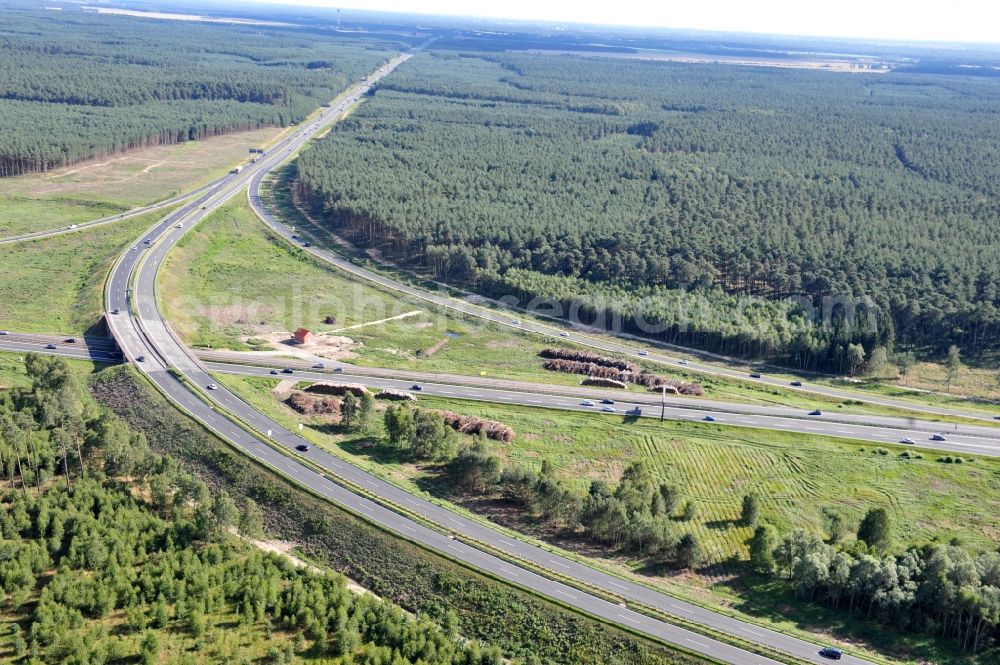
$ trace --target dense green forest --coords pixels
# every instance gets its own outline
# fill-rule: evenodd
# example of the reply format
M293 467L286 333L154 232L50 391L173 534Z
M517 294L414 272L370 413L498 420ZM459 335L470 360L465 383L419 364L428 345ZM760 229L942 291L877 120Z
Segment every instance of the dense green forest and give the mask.
M299 160L300 186L309 204L347 237L489 295L544 296L565 305L582 297L584 316L621 315L623 328L700 348L836 371L859 370L877 347L909 346L933 356L956 343L971 357L1000 341L998 236L1000 165L1000 89L985 79L899 74L851 74L610 59L499 54L468 55L439 51L412 59L379 85L372 99Z
M10 662L161 662L163 653L193 651L183 662L206 662L223 633L244 628L249 652L266 643L256 660L281 664L296 658L336 658L333 662L497 664L504 661L498 649L465 640L457 633L454 615L446 615L442 627L425 616L410 616L388 602L348 591L343 576L307 571L278 556L260 552L232 534L261 537L264 524L262 512L251 499L238 505L224 490L213 494L205 483L180 468L172 459L151 452L144 436L92 402L81 379L62 360L29 356L26 363L32 387L0 393L0 607L9 621L0 640L0 652Z
M374 37L335 37L303 29L162 21L70 11L59 12L0 6L0 176L46 170L88 158L107 155L136 147L196 139L220 133L298 122L357 78L363 76L406 45L404 38L385 40Z

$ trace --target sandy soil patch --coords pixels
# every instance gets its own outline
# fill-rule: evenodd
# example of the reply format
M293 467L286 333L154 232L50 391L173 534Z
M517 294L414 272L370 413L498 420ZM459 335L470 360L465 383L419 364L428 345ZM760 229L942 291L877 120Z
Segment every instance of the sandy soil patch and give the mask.
M283 379L271 390L272 394L279 398L282 398L293 389L297 382L296 380Z
M332 333L337 333L345 331L358 329L364 327L383 323L396 320L399 320L422 314L423 310L416 310L381 319L362 323L330 331Z
M296 544L291 542L278 540L263 540L247 539L251 544L265 552L274 553L284 556L296 567L303 568L312 572L321 574L325 571L316 566L311 564L296 556L292 552ZM358 594L371 593L370 591L349 578L345 578L347 581L346 585L349 590Z
M296 343L291 337L291 332L274 332L256 336L252 339L264 339L271 347L285 355L292 355L302 359L314 362L321 360L342 360L353 356L353 350L360 345L354 340L348 337L337 335L322 333L315 334L309 342L302 344Z

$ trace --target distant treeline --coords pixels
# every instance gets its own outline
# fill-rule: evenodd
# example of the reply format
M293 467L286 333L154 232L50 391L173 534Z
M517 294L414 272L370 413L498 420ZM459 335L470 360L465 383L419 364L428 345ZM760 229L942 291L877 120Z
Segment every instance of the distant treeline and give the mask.
M821 72L512 54L460 55L438 52L412 59L381 84L372 99L299 160L300 187L306 201L340 233L365 246L488 294L584 301L588 316L621 315L624 329L718 352L787 362L803 368L839 371L860 370L877 349L905 345L934 356L956 343L969 356L1000 346L1000 152L1000 89L981 79L888 74L847 76ZM656 331L644 331L634 309L642 304L642 320Z
M0 176L47 170L84 159L112 154L132 148L197 139L221 133L296 123L347 85L386 60L402 45L373 38L330 37L288 28L182 23L72 12L0 10L0 126Z

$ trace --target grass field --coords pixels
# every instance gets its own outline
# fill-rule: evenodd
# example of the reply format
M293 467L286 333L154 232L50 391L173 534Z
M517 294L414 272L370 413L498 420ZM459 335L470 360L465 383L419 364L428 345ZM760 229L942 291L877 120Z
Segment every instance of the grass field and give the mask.
M0 179L0 237L80 223L162 200L193 189L222 175L235 165L247 159L249 147L269 145L283 131L280 127L264 129L132 151L119 155L85 162L46 173Z
M0 328L24 332L82 334L100 321L102 310L103 285L108 271L118 255L128 247L149 227L170 211L160 210L120 223L43 239L0 246Z
M699 515L690 525L715 561L723 561L737 552L742 558L749 529L735 524L743 494L755 489L763 495L763 519L785 530L801 527L822 531L822 510L830 507L843 513L854 526L870 505L886 506L894 516L898 543L957 537L970 548L994 548L998 530L995 516L1000 508L1000 462L982 458L959 465L938 463L938 455L924 451L922 460L901 458L902 448L888 447L889 455L877 455L871 446L845 440L694 423L625 422L619 417L420 397L420 405L501 420L518 432L511 444L488 443L500 457L539 468L543 459L550 460L563 480L583 493L592 477L616 480L624 467L633 460L646 459L658 478L678 483L699 505ZM893 662L969 663L969 659L946 644L898 635L854 617L830 613L825 606L804 604L790 597L780 584L730 575L726 566L700 574L650 576L641 561L618 557L591 559L608 570L639 575L646 582L699 603L749 615L774 628L815 640L818 634L828 641L857 650L861 642L872 645ZM373 451L369 436L350 433L319 420L302 417L280 403L271 392L277 380L219 375L217 380L289 428L305 423L304 436L312 442L417 493L447 497L435 468L387 458ZM583 556L594 557L595 549L571 539L550 542ZM517 525L529 538L544 536L531 523ZM378 436L382 428L376 421L371 434ZM476 505L464 499L462 505L471 509Z

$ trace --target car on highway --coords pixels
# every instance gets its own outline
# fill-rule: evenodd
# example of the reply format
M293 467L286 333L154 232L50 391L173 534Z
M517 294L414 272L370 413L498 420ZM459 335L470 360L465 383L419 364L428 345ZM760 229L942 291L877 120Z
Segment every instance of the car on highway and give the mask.
M76 343L77 341L77 339L73 337L72 337L64 339L65 343Z
M183 228L183 224L181 223L177 223L175 226L175 228L179 229Z
M626 411L626 415L633 416L640 416L642 415L642 411L640 407L635 407L631 409Z
M690 362L684 359L682 359L678 361L678 364L683 365L688 365L689 363Z
M414 384L410 387L412 391L422 391L422 386L418 384Z
M915 444L915 442L912 438L908 437L905 437L900 440L900 443L907 444Z
M649 354L649 352L644 350L640 350L638 353L639 356L648 356Z
M0 330L0 335L7 336L5 335L9 335L9 331L4 330Z
M567 332L560 332L559 335L561 337L569 337L569 333Z
M607 405L613 405L615 404L615 400L614 400L606 398L602 400L601 399L601 403Z
M342 367L335 367L333 371L335 372L333 373L341 373L344 371Z
M842 654L841 650L834 647L825 647L819 651L819 655L825 658L833 660L839 660L842 658Z
M290 368L285 368L281 370L283 374L293 374L293 370Z
M756 372L754 372L749 374L750 379L751 378L758 379L762 378L760 373Z
M299 444L295 446L296 451L305 452L309 451L310 448L308 444Z
M280 372L276 369L271 369L269 373L272 375L278 375L279 373Z
M211 383L206 386L208 390L217 390L218 388L217 384Z
M602 412L611 413L615 413L616 411L614 407L610 406L605 406L601 408Z
M145 362L145 357L144 355L140 355L136 357L136 361L139 362Z
M319 369L325 369L326 367L325 363L320 362L313 365L314 368Z
M120 309L118 308L116 308L112 310L112 314L115 315L121 314L120 313Z
M706 415L703 419L704 421L709 422L715 422L715 417L711 415Z
M822 414L821 410L817 409L810 412L809 411L809 415L814 416L821 416Z
M58 348L56 344L50 343L51 344L47 344L45 348L50 350L54 350Z
M68 227L71 229L75 229L78 228L78 225L76 224L72 224Z
M947 441L946 437L943 435L939 433L935 433L930 437L932 441L936 441L941 442Z
M302 242L302 247L307 248L308 248L312 246L310 242L304 242L303 244Z
M588 399L589 400L584 400L580 402L581 407L582 406L589 406L587 407L595 406L595 404L593 401Z
M790 382L790 385L794 387L801 387L803 382L795 380L797 381L794 381Z
M153 239L146 239L145 241L144 239L144 244L151 244L152 240Z

